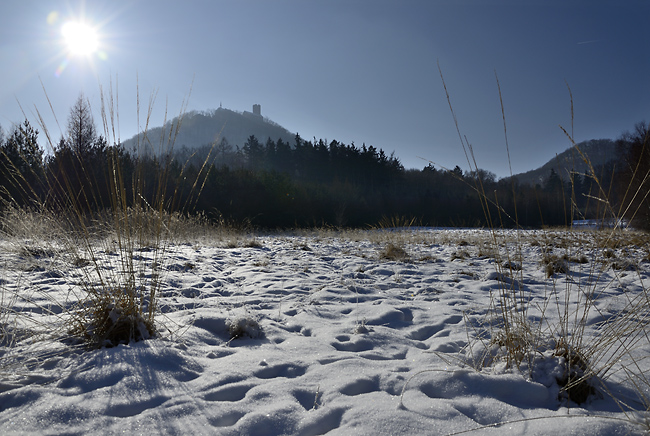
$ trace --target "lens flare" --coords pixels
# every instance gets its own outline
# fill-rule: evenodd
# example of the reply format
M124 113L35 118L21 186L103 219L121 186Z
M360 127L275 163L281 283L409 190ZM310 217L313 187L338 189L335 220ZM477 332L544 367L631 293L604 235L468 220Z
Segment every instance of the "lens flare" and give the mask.
M68 62L68 59L64 59L55 71L55 77L59 78L60 77L67 66Z
M47 17L47 22L49 25L53 25L58 21L59 15L58 11L53 11L49 13Z

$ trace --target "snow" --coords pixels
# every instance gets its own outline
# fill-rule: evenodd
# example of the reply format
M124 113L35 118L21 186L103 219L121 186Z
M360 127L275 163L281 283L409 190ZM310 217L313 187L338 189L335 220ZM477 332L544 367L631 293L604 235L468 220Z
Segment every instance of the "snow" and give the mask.
M490 231L476 230L421 229L416 231L327 233L255 235L253 243L232 244L217 237L168 245L164 254L162 286L159 296L158 335L152 339L92 351L64 340L66 312L79 298L78 280L85 265L47 250L31 257L16 249L16 242L0 242L1 282L4 330L13 334L5 338L0 356L0 423L3 434L213 434L232 435L527 434L618 435L641 434L648 431L648 415L638 392L649 398L648 384L631 385L630 376L615 362L590 400L580 405L568 400L558 384L564 357L554 354L551 346L536 352L516 368L509 367L498 345L477 338L491 318L500 290L525 291L530 303L529 319L543 319L544 331L555 332L563 320L553 295L577 288L566 307L578 307L585 290L594 296L594 307L583 322L586 340L596 344L609 320L629 307L628 302L645 295L650 268L641 248L617 249L615 255L635 262L635 271L616 269L597 260L598 250L587 250L581 240L593 238L588 232L576 239L575 250L591 258L590 264L570 263L571 273L547 277L542 260L545 241L554 240L551 232L501 232L496 243ZM641 338L629 348L641 373L650 371L648 338ZM393 260L382 254L388 242L404 248L409 258ZM143 249L137 260L146 264L154 259L155 254ZM610 362L607 355L591 354L600 362Z

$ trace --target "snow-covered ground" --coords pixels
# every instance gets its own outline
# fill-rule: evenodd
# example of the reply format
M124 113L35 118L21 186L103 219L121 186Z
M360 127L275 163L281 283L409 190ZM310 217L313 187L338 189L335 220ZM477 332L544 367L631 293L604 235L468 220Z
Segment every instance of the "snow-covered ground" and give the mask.
M496 327L488 328L503 289L526 296L533 324L543 317L542 337L559 331L565 306L570 313L587 293L594 307L578 324L585 326L584 343L594 344L608 331L608 321L629 310L631 301L644 297L650 278L647 248L627 246L609 251L599 249L591 232L568 238L566 233L528 232L499 234L496 244L487 230L423 230L399 232L383 231L242 236L236 245L217 238L168 246L164 259L157 339L89 351L60 340L65 311L79 295L78 283L86 266L50 250L25 252L9 241L0 244L0 286L4 311L1 321L12 336L5 338L0 356L0 426L2 434L97 434L354 435L535 434L612 435L645 434L650 424L638 392L650 399L649 386L620 367L625 364L631 371L650 372L648 336L642 336L627 353L608 347L622 356L621 364L615 362L586 404L568 402L556 382L561 357L554 356L552 347L533 352L534 359L513 370L498 358ZM559 272L548 278L542 255L584 254L589 262L569 261L570 274ZM489 346L497 357L477 369L469 364ZM590 350L584 354L604 367L612 358ZM230 327L238 324L247 335L231 340ZM153 254L144 249L136 260L147 264ZM495 343L475 339L480 332L491 333ZM649 315L642 309L627 321L636 322ZM565 325L576 325L573 317Z

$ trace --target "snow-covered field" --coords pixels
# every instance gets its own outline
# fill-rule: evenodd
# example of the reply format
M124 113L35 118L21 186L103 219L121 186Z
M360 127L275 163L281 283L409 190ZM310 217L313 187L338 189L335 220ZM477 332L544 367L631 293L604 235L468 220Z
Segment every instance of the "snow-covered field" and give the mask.
M626 322L645 324L650 273L647 248L628 245L607 251L598 246L592 233L504 232L495 243L487 230L422 230L398 232L383 231L242 236L237 244L217 238L168 246L164 259L157 339L90 351L60 340L66 308L79 296L78 283L86 266L52 250L24 252L12 240L0 243L0 281L3 330L12 334L4 339L0 357L0 433L5 434L91 434L362 435L527 434L620 435L643 434L649 429L643 398L650 398L647 379L633 377L650 371L650 343L642 330L638 340L628 341L629 353L609 345L604 356L585 348L585 358L602 370L617 357L586 403L568 402L556 380L563 372L551 346L533 352L520 368L507 368L505 358L499 358L497 327L489 327L503 290L526 296L532 326L542 319L540 336L550 339L561 329L563 312L581 316L564 319L569 326L584 325L584 344L599 344L603 334L611 334L610 321L645 302ZM558 272L549 278L541 257L555 253L587 256L567 263L569 274ZM495 359L485 361L480 371L470 364L489 346ZM231 326L238 324L247 335L231 340ZM153 253L144 249L136 261L148 263ZM587 300L594 305L582 320L580 309ZM478 333L491 334L494 341L475 339Z

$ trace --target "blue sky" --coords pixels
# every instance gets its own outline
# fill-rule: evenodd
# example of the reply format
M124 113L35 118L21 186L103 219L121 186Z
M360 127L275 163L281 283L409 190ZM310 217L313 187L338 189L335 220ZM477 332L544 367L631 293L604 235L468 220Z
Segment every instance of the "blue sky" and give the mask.
M617 137L640 121L650 119L650 31L647 26L650 4L647 0L600 1L456 0L373 0L103 1L21 1L2 2L0 13L0 123L5 132L26 117L35 123L38 108L54 141L62 136L69 110L81 91L90 99L100 131L100 85L106 96L111 85L117 98L120 125L116 135L125 140L138 132L137 95L140 100L140 128L144 127L148 104L154 99L150 126L156 126L178 114L186 100L188 110L214 109L220 106L240 111L250 110L254 103L262 104L262 114L301 136L371 145L396 154L407 168L422 168L427 164L422 157L444 167L468 169L438 71L440 64L461 131L473 146L478 165L501 176L509 175L502 117L495 73L499 76L505 112L513 173L538 167L571 145L558 126L572 130L570 87L574 106L573 133L576 141ZM98 30L99 49L89 56L70 56L60 32L65 21L83 19Z

